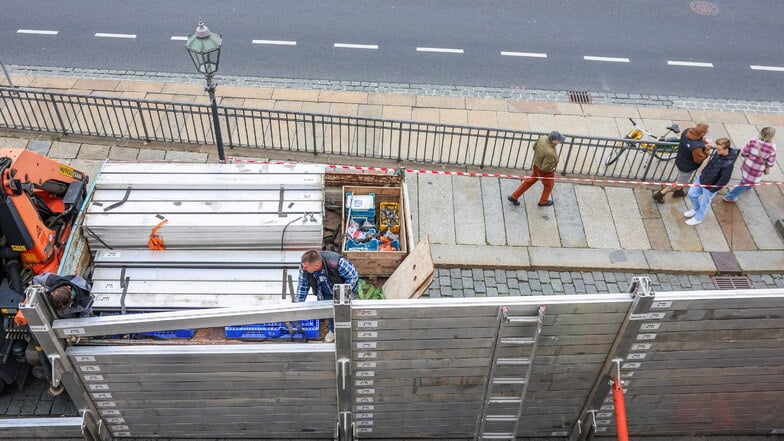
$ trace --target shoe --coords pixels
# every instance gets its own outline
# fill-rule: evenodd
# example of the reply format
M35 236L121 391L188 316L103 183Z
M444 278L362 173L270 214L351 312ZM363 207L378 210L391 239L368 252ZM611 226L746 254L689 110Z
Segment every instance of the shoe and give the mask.
M657 203L662 204L664 203L664 195L661 191L657 191L653 193L652 197Z
M538 203L538 206L541 207L545 207L554 205L554 201L552 199L542 203Z
M686 196L686 192L682 189L678 189L673 192L672 197L677 198L685 197Z
M335 341L335 337L333 332L329 331L325 336L323 340L326 343L332 343Z
M689 219L684 222L688 225L693 225L691 226L697 225L701 223L701 221L695 220L697 219L693 217Z
M508 195L507 200L510 201L513 205L518 206L520 205L520 202L516 199L511 196L509 196Z
M691 218L695 216L696 215L696 211L694 210L690 210L683 213L684 217L689 218Z
M725 202L730 203L736 203L736 200L734 200L728 199L725 195L722 200Z

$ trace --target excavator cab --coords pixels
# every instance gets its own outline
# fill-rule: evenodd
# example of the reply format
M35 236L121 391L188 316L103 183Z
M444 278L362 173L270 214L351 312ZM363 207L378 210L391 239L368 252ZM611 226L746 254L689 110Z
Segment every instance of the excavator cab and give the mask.
M28 347L31 337L24 322L14 318L18 311L18 305L24 301L24 289L32 280L33 276L47 272L56 273L74 222L85 197L88 178L84 173L46 157L25 149L7 149L0 149L0 260L0 312L2 312L3 328L0 338L0 391L7 384L15 383L21 388L30 369L29 363L38 363L37 354L29 354Z

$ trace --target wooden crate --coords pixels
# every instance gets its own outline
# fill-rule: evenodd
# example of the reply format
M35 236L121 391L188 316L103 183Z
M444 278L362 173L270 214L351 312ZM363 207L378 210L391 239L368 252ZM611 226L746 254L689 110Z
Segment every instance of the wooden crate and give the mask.
M348 224L345 218L346 208L346 200L345 195L348 191L355 195L365 195L375 193L376 222L380 217L379 204L383 202L395 202L399 204L400 226L399 238L400 246L400 251L345 251L346 243L345 233L342 242L341 253L355 265L361 277L389 277L406 257L408 253L407 231L405 208L401 188L397 187L347 186L343 186L342 216L343 220L341 227L344 233Z

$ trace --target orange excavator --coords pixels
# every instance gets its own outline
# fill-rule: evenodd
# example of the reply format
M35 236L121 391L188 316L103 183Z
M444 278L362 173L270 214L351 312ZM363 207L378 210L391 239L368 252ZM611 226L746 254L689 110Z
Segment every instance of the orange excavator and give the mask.
M8 384L16 383L21 388L33 365L46 365L47 361L33 349L28 351L31 335L22 316L17 317L18 307L24 300L24 290L35 275L45 272L57 273L67 240L85 197L88 178L84 173L29 150L3 147L0 151L0 235L0 310L3 320L3 329L0 338L0 391Z

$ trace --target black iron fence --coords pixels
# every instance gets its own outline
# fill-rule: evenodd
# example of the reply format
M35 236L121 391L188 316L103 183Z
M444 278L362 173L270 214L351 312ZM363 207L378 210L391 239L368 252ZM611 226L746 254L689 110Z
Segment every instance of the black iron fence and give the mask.
M543 132L536 132L419 122L219 106L218 110L224 142L228 148L245 147L283 151L371 158L407 162L508 169L530 169L533 158L532 145ZM70 94L0 87L0 128L190 144L214 144L214 136L209 105ZM676 174L673 144L566 134L560 150L559 173L636 180L672 181Z

